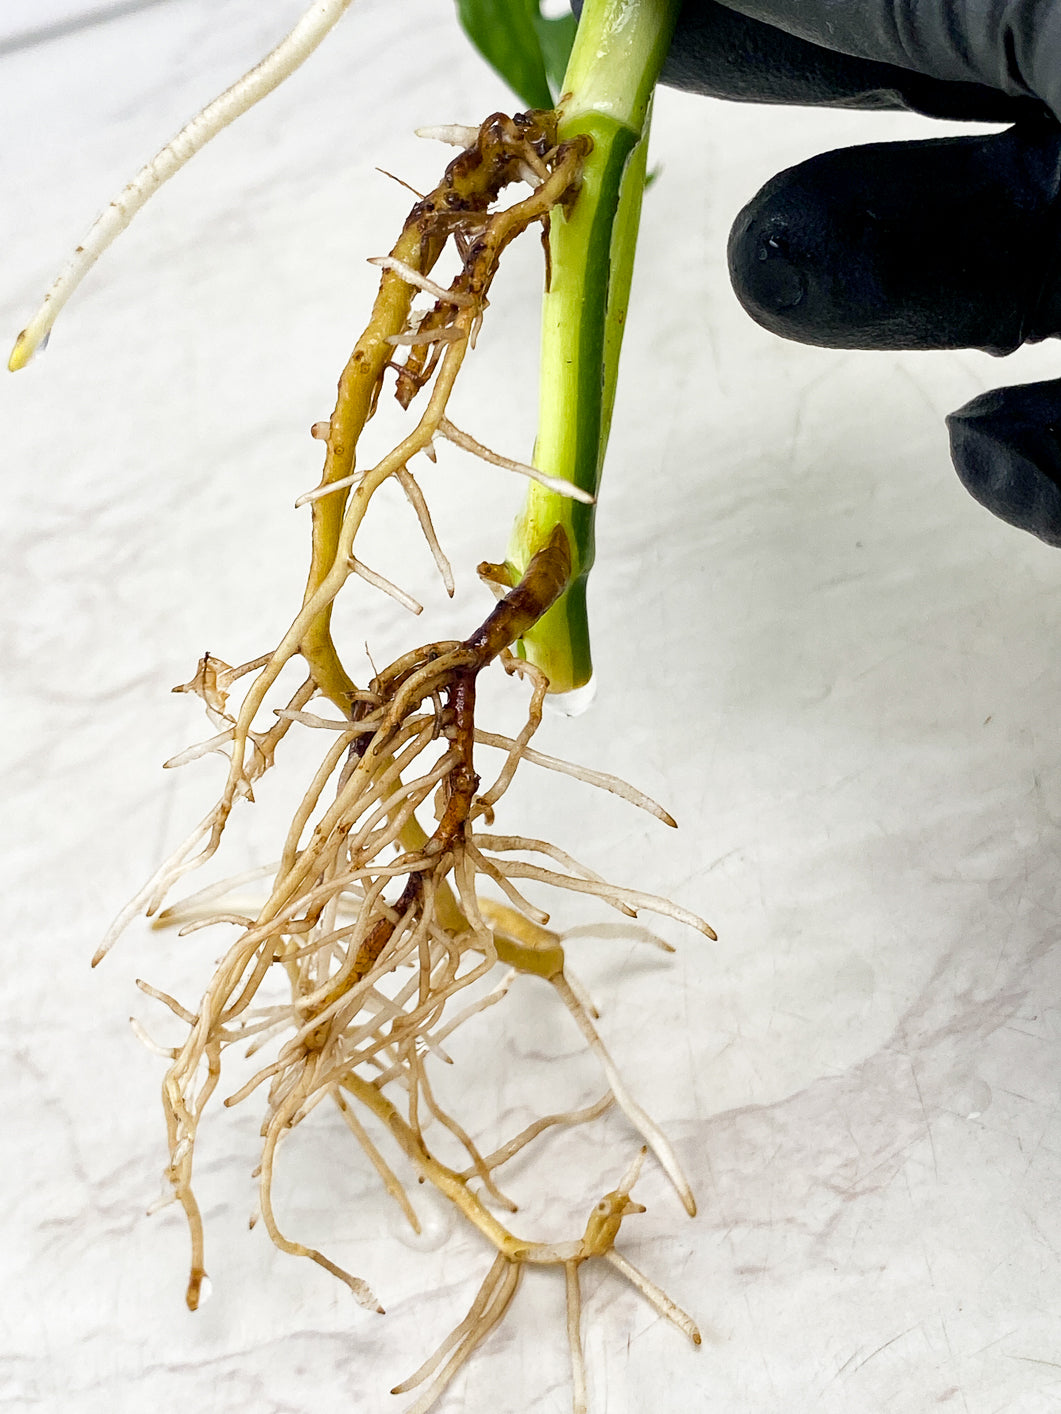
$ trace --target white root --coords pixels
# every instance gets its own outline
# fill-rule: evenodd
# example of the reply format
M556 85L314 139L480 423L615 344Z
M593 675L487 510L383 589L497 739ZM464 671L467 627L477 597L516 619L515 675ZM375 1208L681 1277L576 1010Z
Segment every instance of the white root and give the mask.
M665 809L645 794L615 775L593 770L525 746L518 751L521 759L582 781L619 796L668 825L677 829L677 823ZM508 751L516 750L517 744L513 738L477 729L475 737L477 743Z
M214 736L194 745L171 757L163 763L163 769L173 769L189 763L211 753L226 754L224 748L232 742L235 732L234 724Z
M149 916L157 910L158 902L182 874L195 868L207 853L209 845L196 856L189 858L193 849L211 832L217 811L213 808L125 906L111 923L91 961L93 967L97 966L109 952L133 918L145 913Z
M572 1402L573 1414L588 1414L588 1400L585 1361L581 1338L581 1293L579 1275L579 1262L572 1260L564 1264L565 1269L567 1320L567 1331L572 1367Z
M332 1087L334 1100L345 1122L361 1146L379 1175L386 1190L399 1205L413 1232L419 1235L423 1228L403 1185L391 1169L338 1087Z
M364 722L353 723L345 719L323 718L315 714L284 709L274 709L275 715L279 718L312 728L339 732L351 738L373 733L378 723Z
M145 1216L151 1217L178 1201L177 1196L172 1187L167 1185L157 1198L150 1203L145 1211Z
M396 476L417 517L422 532L426 540L448 596L452 598L455 592L455 582L451 565L439 543L427 503L417 482L410 472L404 467L399 467Z
M440 301L460 307L472 307L475 303L474 296L466 292L448 290L407 263L391 255L368 257L367 263L397 274L407 283L431 295Z
M620 1074L595 1027L564 974L559 972L549 980L572 1016L602 1068L617 1104L652 1150L670 1179L688 1214L695 1217L697 1209L694 1196L671 1144L659 1127L628 1092Z
M415 130L415 135L423 139L436 141L462 148L466 148L475 142L478 136L478 128L460 124L425 125Z
M561 938L565 942L573 938L588 937L603 939L620 939L644 943L666 953L675 953L675 947L639 922L624 923L620 922L595 922L574 926L564 931Z
M548 475L532 465L511 459L494 452L466 433L457 428L448 418L443 417L439 424L438 432L454 444L471 453L487 463L512 471L536 481L558 494L588 504L594 504L595 497L565 479ZM414 339L402 335L402 341L414 342Z
M151 985L143 979L137 978L136 983L137 987L146 995L166 1006L178 1019L189 1025L195 1024L195 1016L191 1011L180 1004L177 1000L167 993Z
M41 306L17 338L7 365L12 372L23 368L46 340L59 313L94 264L160 187L174 175L214 137L281 84L311 55L350 6L353 0L314 0L287 36L256 65L199 112L178 134L150 160L100 215L44 297Z
M565 968L564 975L566 982L579 1005L593 1021L599 1020L600 1013L587 988L575 974L569 968Z
M485 856L469 839L465 846L477 870L495 882L518 912L543 928L549 924L549 914L526 899L505 876L501 868Z
M484 1162L491 1168L498 1167L507 1162L533 1140L548 1129L560 1126L578 1126L598 1118L616 1102L613 1095L609 1090L594 1104L577 1111L568 1111L544 1116L535 1121L497 1150L486 1156ZM466 1170L464 1176L471 1176L472 1170Z
M542 854L553 859L575 874L601 885L608 887L603 877L577 860L566 851L550 842L524 836L507 836L476 832L472 838L477 846L500 853L523 851ZM508 867L507 861L503 867Z
M452 1019L436 1030L433 1034L432 1041L436 1044L440 1043L473 1016L495 1005L504 999L510 989L515 973L510 971L495 988L454 1015Z
M511 877L528 878L574 891L595 895L619 910L629 912L641 908L666 916L699 932L713 941L717 941L717 935L705 920L667 899L609 883L600 883L593 879L568 876L520 861L507 861L503 867Z
M423 610L423 605L405 591L377 572L372 570L361 561L351 556L349 561L352 571L367 582L388 595L414 615L419 615Z
M702 1343L700 1331L690 1316L673 1302L665 1293L618 1252L613 1249L603 1254L606 1260L630 1282L661 1315L689 1337L696 1346Z
M500 1255L493 1264L469 1314L442 1346L438 1355L452 1349L452 1354L418 1400L407 1409L406 1414L427 1414L453 1377L482 1341L505 1314L520 1283L523 1269L521 1264L510 1262ZM404 1392L423 1381L422 1366L416 1377L395 1388L394 1392ZM438 1360L429 1362L432 1370Z
M135 1037L150 1052L168 1060L173 1060L179 1052L179 1048L163 1046L152 1038L140 1022L134 1017L129 1018L131 1028Z
M456 344L464 341L467 337L467 332L462 328L452 325L444 325L424 331L414 330L386 335L386 342L396 347L425 345L439 343Z
M219 924L228 924L238 926L244 929L251 927L254 920L251 914L239 914L232 912L212 913L202 918L193 920L186 923L178 930L177 936L183 938L203 929L212 928Z
M163 910L154 922L156 927L166 927L204 916L218 900L231 896L232 891L275 875L279 861L269 863L220 880L193 893ZM161 1000L172 1001L163 997L144 983L138 982L142 989ZM191 1012L186 1019L191 1020Z

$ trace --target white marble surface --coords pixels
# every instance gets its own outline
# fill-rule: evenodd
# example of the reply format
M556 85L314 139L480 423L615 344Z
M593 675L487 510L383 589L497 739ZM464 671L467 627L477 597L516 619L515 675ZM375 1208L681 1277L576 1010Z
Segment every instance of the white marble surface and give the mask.
M571 943L571 956L602 1006L602 1029L639 1094L668 1125L702 1202L689 1222L652 1171L638 1189L650 1212L624 1227L623 1248L701 1321L706 1341L696 1352L609 1275L587 1275L586 1331L595 1411L1036 1414L1061 1407L1061 1031L1057 856L1061 835L1061 559L969 501L949 467L942 415L985 387L1058 371L1053 347L997 362L980 355L868 355L805 349L770 338L741 315L724 276L724 237L736 209L778 168L831 145L938 131L915 119L737 109L663 94L620 406L602 508L592 605L600 692L586 717L547 723L546 747L630 777L674 809L677 836L582 792L522 793L511 828L548 831L608 873L678 897L713 920L719 944L682 936L672 961L622 943ZM0 383L4 476L3 609L6 962L1 993L0 1410L310 1414L403 1407L387 1394L465 1309L489 1255L460 1229L431 1251L411 1251L344 1134L321 1114L285 1155L280 1205L287 1225L368 1277L389 1311L373 1318L317 1269L273 1252L263 1232L248 1232L257 1121L249 1106L213 1116L198 1165L214 1297L195 1317L182 1307L186 1238L174 1210L146 1219L163 1161L158 1062L128 1032L129 1011L166 1030L133 983L142 974L193 999L214 945L134 928L95 974L87 961L110 916L201 811L217 784L210 764L163 776L158 763L202 732L191 705L168 694L206 647L235 662L273 642L301 591L306 518L290 506L318 475L308 424L328 412L335 379L376 281L364 258L387 248L409 198L374 167L429 184L439 153L409 136L423 122L475 121L509 100L461 39L447 0L362 0L305 70L180 175L103 261L30 371ZM300 9L289 0L174 0L0 57L1 327L13 336L88 219L156 146L280 35ZM454 608L431 601L431 627L410 627L370 600L349 635L377 653L474 624L484 604L470 567L501 552L520 488L452 456L428 487L463 583ZM506 1324L445 1398L446 1413L569 1409L560 1281L528 1279ZM531 249L508 258L460 418L485 440L524 456L532 440L537 255ZM517 1120L521 1079L537 1056L550 1093L591 1097L596 1080L548 998L528 985L511 998L508 1025L469 1042L485 1124ZM631 1137L614 1121L600 1150L574 1142L543 1150L549 1206L527 1188L526 1225L570 1233L630 1155ZM270 800L243 818L235 861L270 851ZM3 36L79 8L57 2L11 8ZM412 523L397 509L377 537L381 567ZM414 549L402 581L433 595L425 553Z

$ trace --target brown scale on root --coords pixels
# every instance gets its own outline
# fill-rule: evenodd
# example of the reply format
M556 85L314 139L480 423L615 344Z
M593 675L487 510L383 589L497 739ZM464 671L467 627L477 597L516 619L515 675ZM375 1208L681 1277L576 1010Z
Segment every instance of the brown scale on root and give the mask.
M583 778L674 824L663 809L620 780L536 752L532 745L548 683L510 650L567 587L572 559L560 528L514 586L497 567L481 567L501 597L471 636L414 648L360 689L346 672L330 636L331 605L354 573L401 593L355 560L354 542L374 492L392 476L408 493L441 569L445 564L409 463L442 435L491 462L538 474L485 448L447 422L446 403L484 312L500 256L513 238L576 196L585 143L557 144L551 113L490 117L433 192L416 203L384 267L371 318L340 378L335 411L313 434L327 443L323 476L313 493L312 564L302 607L274 652L234 669L208 654L184 690L200 695L217 734L167 765L215 750L229 754L228 778L217 804L120 917L98 956L134 912L156 913L177 879L216 852L235 805L273 764L287 732L296 726L318 731L330 743L293 817L263 905L245 912L217 884L163 912L158 921L193 928L219 922L238 929L194 1011L144 983L187 1027L184 1043L169 1050L163 1093L170 1157L165 1182L187 1217L192 1249L187 1304L197 1307L205 1274L203 1226L192 1183L197 1129L232 1044L256 1051L275 1041L271 1059L224 1103L229 1106L266 1087L259 1193L263 1224L280 1250L308 1257L345 1283L363 1306L382 1309L366 1283L282 1232L273 1209L272 1184L278 1145L323 1101L332 1102L412 1227L419 1222L404 1183L362 1121L371 1121L421 1181L431 1182L493 1246L498 1254L469 1313L435 1355L398 1390L422 1388L411 1410L423 1414L506 1311L526 1265L558 1265L565 1271L575 1411L587 1408L581 1343L579 1269L588 1260L605 1259L663 1315L698 1342L692 1321L614 1249L624 1217L644 1210L629 1197L645 1151L652 1150L690 1214L696 1207L670 1143L627 1090L594 1024L595 1012L569 971L561 937L547 928L548 915L521 892L522 881L593 895L628 918L648 908L714 937L704 920L665 900L610 883L548 841L492 832L496 809L520 766L532 764ZM605 1092L589 1107L541 1117L490 1153L482 1153L465 1122L439 1103L426 1062L462 1024L502 1000L515 974L533 975L550 985L604 1071ZM494 1210L516 1208L498 1186L497 1171L551 1128L591 1123L612 1106L620 1109L647 1146L618 1186L595 1206L579 1239L544 1245L511 1232ZM396 371L396 398L404 410L422 393L427 404L415 424L376 465L357 470L354 452L389 371ZM496 661L529 690L525 724L514 738L487 732L475 720L478 676ZM283 668L300 656L309 672L266 731L255 725ZM463 1169L444 1162L424 1136L424 1116L434 1117L465 1157ZM461 266L448 289L435 285L429 274L451 239ZM483 790L477 751L501 751L504 764ZM261 1003L258 992L275 977L284 980L290 1001ZM530 193L497 210L499 193L515 179L530 183ZM510 976L488 992L476 987L500 963ZM434 302L423 317L412 314L415 295L427 292ZM312 711L321 699L339 709L338 719ZM425 809L434 815L429 831L417 815ZM504 900L480 898L485 883ZM245 681L238 708L228 702Z

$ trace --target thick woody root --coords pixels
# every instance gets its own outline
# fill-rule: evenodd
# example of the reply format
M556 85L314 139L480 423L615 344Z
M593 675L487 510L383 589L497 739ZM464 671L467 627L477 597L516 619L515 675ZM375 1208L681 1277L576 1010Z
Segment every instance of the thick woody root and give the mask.
M308 1257L345 1283L363 1306L382 1309L367 1283L281 1231L271 1198L278 1145L324 1100L334 1105L413 1228L419 1226L414 1207L384 1148L396 1146L405 1165L447 1197L496 1249L497 1257L469 1314L437 1354L402 1388L423 1387L413 1409L425 1411L510 1305L525 1264L556 1265L565 1269L575 1409L585 1409L578 1272L587 1260L604 1258L665 1315L698 1341L693 1322L613 1249L623 1216L642 1210L629 1197L641 1160L592 1213L581 1239L544 1245L514 1234L495 1214L516 1208L498 1186L498 1170L550 1128L586 1124L617 1106L657 1159L691 1214L694 1200L669 1142L625 1087L594 1024L596 1014L570 970L547 913L522 892L523 881L595 896L627 918L652 909L714 937L704 920L660 898L611 884L551 842L494 831L495 811L523 762L578 777L674 823L663 809L618 779L539 753L531 746L548 684L540 672L514 655L511 649L568 586L571 549L560 528L514 587L485 564L479 571L502 596L473 635L411 650L358 689L341 663L330 635L331 605L353 574L401 598L403 592L355 558L354 540L375 491L391 476L404 486L450 590L453 582L409 461L441 435L494 463L541 475L485 448L447 421L446 402L482 317L499 257L511 239L576 192L582 148L555 145L549 114L489 118L434 191L416 204L384 268L373 316L343 372L333 417L313 431L327 446L321 485L307 497L313 508L312 562L303 606L274 652L235 669L208 655L182 690L201 696L215 733L168 765L216 750L229 758L227 780L218 803L119 918L98 957L135 912L157 913L176 880L217 851L237 799L250 799L288 731L309 729L329 743L280 846L264 905L247 911L218 883L161 913L159 920L190 930L216 923L238 929L194 1011L144 983L188 1028L183 1044L168 1050L163 1095L169 1145L166 1188L186 1213L192 1248L187 1303L198 1306L205 1278L203 1224L192 1186L197 1130L231 1045L272 1055L226 1106L266 1089L259 1174L261 1220L279 1249ZM605 1091L592 1106L539 1118L488 1154L473 1138L474 1123L449 1112L435 1094L428 1071L455 1030L502 999L517 972L543 978L571 1014L604 1073ZM359 471L353 459L360 431L375 411L387 370L396 371L396 396L403 409L428 388L427 405L414 427L375 466ZM494 661L530 688L526 723L514 738L487 731L475 720L478 677ZM260 722L277 677L298 656L308 675L265 727ZM434 284L429 272L450 239L461 265L449 287ZM445 1163L423 1134L428 1118L464 1159ZM484 790L476 755L484 749L504 753L497 777ZM529 182L532 192L503 210L492 209L501 189L514 179ZM289 1001L261 1003L260 989L282 976ZM479 985L499 963L508 972L490 991ZM424 313L412 308L418 294L433 301Z

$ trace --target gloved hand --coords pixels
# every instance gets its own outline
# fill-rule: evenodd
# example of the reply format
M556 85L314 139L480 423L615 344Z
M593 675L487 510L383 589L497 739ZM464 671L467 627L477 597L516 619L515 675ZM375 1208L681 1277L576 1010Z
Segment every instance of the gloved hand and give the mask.
M735 293L753 318L775 333L814 345L875 349L983 348L1000 355L1061 332L1061 0L686 0L662 80L676 87L729 99L881 109L905 108L934 117L1012 123L1003 133L918 142L876 144L822 154L773 178L736 218L728 249ZM969 491L995 514L1053 544L1061 546L1061 379L984 394L948 418L954 464Z

